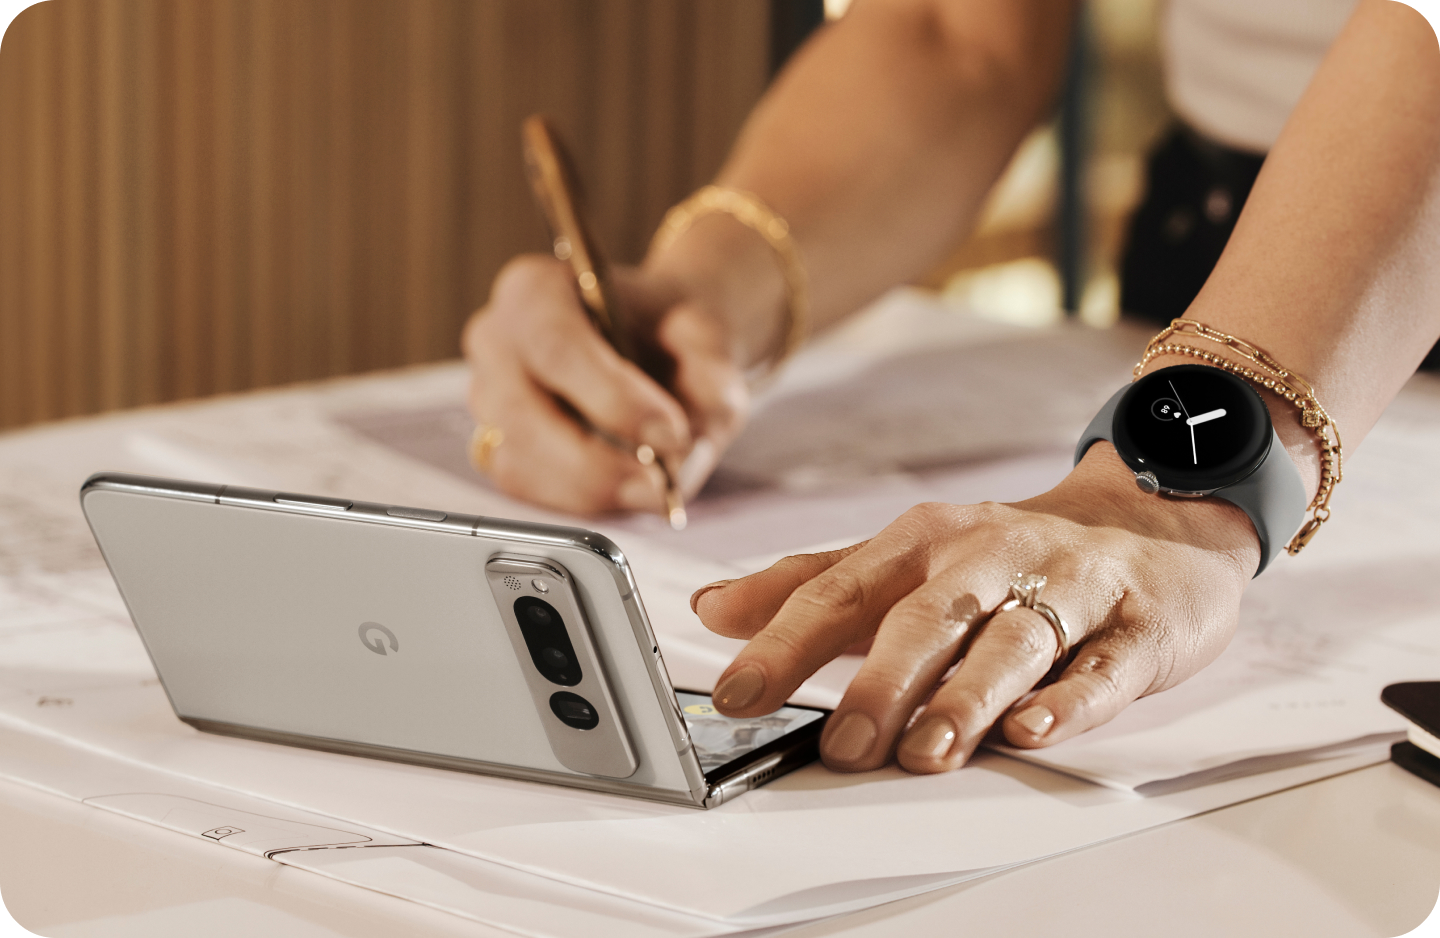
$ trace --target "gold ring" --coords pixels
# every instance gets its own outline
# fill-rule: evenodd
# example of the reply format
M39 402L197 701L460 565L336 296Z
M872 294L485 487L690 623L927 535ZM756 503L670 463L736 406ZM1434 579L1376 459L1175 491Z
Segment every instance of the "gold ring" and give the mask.
M474 468L483 473L489 473L494 452L504 441L506 435L500 428L490 425L481 425L476 427L472 435L469 446L469 459Z

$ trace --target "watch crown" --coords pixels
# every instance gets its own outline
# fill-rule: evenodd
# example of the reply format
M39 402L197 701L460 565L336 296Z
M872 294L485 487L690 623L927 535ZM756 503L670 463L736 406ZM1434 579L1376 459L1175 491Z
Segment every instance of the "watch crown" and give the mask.
M1135 478L1137 487L1143 492L1147 494L1154 494L1158 492L1160 488L1157 476L1152 471L1145 471L1136 474Z

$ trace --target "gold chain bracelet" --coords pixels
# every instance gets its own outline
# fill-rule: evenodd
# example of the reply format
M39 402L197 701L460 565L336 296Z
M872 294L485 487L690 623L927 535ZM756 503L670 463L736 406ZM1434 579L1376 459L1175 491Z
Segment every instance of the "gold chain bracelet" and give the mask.
M1144 368L1152 359L1165 354L1179 354L1199 359L1273 392L1293 404L1301 411L1301 425L1315 432L1320 444L1322 460L1322 475L1316 495L1308 507L1312 515L1287 545L1287 552L1292 555L1299 554L1330 515L1329 501L1335 487L1342 479L1342 445L1338 427L1317 400L1313 386L1305 379L1280 365L1272 356L1250 343L1192 320L1177 319L1149 341L1141 359L1134 368L1134 378L1139 379ZM1166 342L1175 335L1203 339L1231 350L1260 368L1264 374L1220 356L1188 345Z
M654 254L670 246L700 218L710 214L726 214L757 233L764 239L780 260L786 287L786 318L774 349L769 357L769 373L773 372L804 343L809 329L809 300L806 273L787 222L755 195L741 190L712 185L707 185L670 209L652 239L649 251Z

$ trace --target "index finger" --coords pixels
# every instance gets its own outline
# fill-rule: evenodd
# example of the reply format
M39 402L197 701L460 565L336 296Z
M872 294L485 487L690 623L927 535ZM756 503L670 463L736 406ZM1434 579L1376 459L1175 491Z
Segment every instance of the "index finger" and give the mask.
M717 709L729 716L760 716L777 710L804 680L857 641L872 634L890 607L925 581L929 562L917 555L924 550L914 539L881 535L793 590L770 622L754 636L722 675L712 696Z
M726 637L750 639L763 629L776 615L786 600L802 585L863 546L863 542L837 550L788 556L776 562L766 569L739 579L720 581L700 588L691 596L691 607L708 629Z
M660 453L682 457L691 445L688 416L679 402L635 364L623 358L596 330L582 306L568 269L560 262L537 256L510 264L497 279L492 306L505 309L518 319L516 351L527 374L538 385L570 404L590 425L623 441L647 444Z

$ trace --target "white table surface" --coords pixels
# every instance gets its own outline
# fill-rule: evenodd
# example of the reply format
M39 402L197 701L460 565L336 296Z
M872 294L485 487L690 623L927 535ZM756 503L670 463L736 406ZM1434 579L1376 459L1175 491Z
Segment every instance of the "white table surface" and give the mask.
M983 938L1040 935L1098 938L1134 936L1395 936L1414 930L1435 907L1440 880L1440 790L1386 763L1338 776L1032 864L992 877L786 932L798 936L962 935ZM500 936L506 933L391 897L349 886L20 786L0 781L0 891L16 920L38 934L60 938L135 938L275 936L373 938L384 936Z
M1435 907L1440 883L1440 790L1389 764L1380 764L1267 796L925 895L790 930L795 935L1049 935L1084 936L1171 935L1399 935L1416 928ZM233 851L13 783L0 781L0 892L17 921L39 934L55 936L337 936L509 934L412 903ZM743 530L726 535L748 546L733 555L764 553ZM887 503L869 508L879 516L894 509ZM740 447L736 464L746 469L747 450ZM965 831L937 831L935 836L964 837Z

